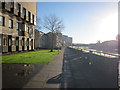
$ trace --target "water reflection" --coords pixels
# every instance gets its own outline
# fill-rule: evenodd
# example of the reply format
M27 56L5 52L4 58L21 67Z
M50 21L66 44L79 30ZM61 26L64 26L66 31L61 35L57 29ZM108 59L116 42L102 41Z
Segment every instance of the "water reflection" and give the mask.
M42 69L43 65L39 65L29 64L2 64L2 87L5 88L22 88L34 75L38 73L38 71L40 71Z

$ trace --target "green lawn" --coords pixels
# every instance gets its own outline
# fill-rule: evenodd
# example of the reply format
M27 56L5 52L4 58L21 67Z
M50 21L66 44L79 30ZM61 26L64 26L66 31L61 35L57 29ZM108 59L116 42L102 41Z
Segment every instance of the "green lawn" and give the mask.
M55 56L56 54L57 56L58 52L57 50L54 50L54 52L50 52L50 50L41 50L39 51L29 52L16 54L12 55L10 55L2 56L2 63L18 63L33 64L45 64L52 60Z

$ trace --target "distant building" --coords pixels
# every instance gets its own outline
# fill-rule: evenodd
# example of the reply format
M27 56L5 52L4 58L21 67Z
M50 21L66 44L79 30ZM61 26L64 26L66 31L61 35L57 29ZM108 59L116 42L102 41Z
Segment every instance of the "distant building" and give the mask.
M68 37L67 35L63 35L62 37L63 41L63 45L65 46L69 46L72 45L72 37Z
M49 48L53 48L51 47L56 48L61 48L62 46L62 33L53 33L49 32L48 34L47 32L48 38L47 42L48 41L47 47Z
M0 28L2 29L2 33L0 35L1 38L0 39L1 42L0 43L1 49L2 47L2 52L6 52L21 51L30 50L34 50L34 28L36 24L36 4L36 0L35 1L35 2L0 2L0 4L3 4L1 5L0 6Z
M43 43L42 38L44 34L43 32L36 30L35 31L35 49L39 49L42 48L43 45L41 44Z
M48 43L49 45L48 41L48 37L49 38L47 34L45 34L41 37L40 41L41 43L41 47L40 48L44 49L48 49Z
M52 32L46 33L46 34L40 31L36 30L35 31L35 49L51 49L53 47L55 49L60 48L64 46L68 46L72 45L72 37L69 37L65 35L62 35L62 33L50 33Z
M47 49L48 47L47 43L48 45L48 35L40 31L36 30L35 31L35 49Z

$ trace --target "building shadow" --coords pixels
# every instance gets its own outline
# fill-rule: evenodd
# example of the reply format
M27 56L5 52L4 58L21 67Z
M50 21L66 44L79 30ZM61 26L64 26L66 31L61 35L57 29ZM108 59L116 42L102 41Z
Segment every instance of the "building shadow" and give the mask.
M30 79L36 75L41 69L42 71L43 65L28 64L12 64L8 63L10 64L2 64L2 88L6 89L7 88L22 88L28 83Z
M47 83L50 84L54 84L61 83L62 78L62 74L58 74L60 75L57 75L49 79L48 79Z

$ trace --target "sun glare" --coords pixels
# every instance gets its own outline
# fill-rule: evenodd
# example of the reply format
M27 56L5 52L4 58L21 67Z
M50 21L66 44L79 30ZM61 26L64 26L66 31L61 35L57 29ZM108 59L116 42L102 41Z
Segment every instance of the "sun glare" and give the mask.
M112 14L111 14L106 17L102 20L101 21L100 26L97 33L98 35L99 40L103 41L108 40L115 40L116 36L118 33L118 14L116 13Z

